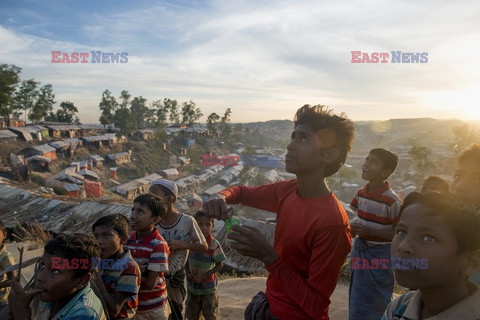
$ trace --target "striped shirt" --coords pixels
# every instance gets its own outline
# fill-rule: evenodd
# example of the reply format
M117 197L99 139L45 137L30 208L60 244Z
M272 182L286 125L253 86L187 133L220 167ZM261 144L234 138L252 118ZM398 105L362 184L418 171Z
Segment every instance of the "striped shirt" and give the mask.
M208 249L206 253L202 253L190 252L188 260L188 266L191 274L196 275L207 272L216 266L214 265L227 259L219 242L210 235L207 239ZM200 283L195 283L188 280L188 290L191 294L198 295L207 295L215 293L218 285L218 278L216 272L209 277L205 279Z
M102 280L108 293L114 295L116 291L128 294L128 296L119 313L115 319L131 319L135 315L138 305L138 293L141 281L141 273L138 265L132 257L129 251L127 249L120 259L122 265L118 269L114 266L109 269L100 269Z
M385 186L380 190L373 192L368 192L369 184L357 191L350 205L357 214L359 223L370 228L380 230L393 230L393 227L398 223L400 216L399 214L402 201L398 195L390 188L390 184L386 182ZM384 244L391 242L388 240L372 236L368 236L366 237L362 237L369 245Z
M4 271L5 270L9 267L13 265L14 265L14 261L13 257L10 252L7 251L5 246L3 243L0 248L0 271ZM0 288L0 303L6 303L7 301L8 295L10 291L10 287ZM4 281L8 279L7 274L8 273L4 273L0 278L0 281Z
M159 233L156 228L153 233L141 239L137 239L137 233L133 231L130 235L125 247L130 250L132 256L139 266L142 272L149 270L156 272L160 272L157 283L153 290L146 290L141 285L139 293L139 303L137 313L146 312L164 306L167 297L166 284L164 275L164 271L168 271L168 258L170 251L167 243Z
M32 315L31 319L40 320L74 320L105 320L106 318L103 307L101 302L88 283L84 288L79 290L62 309L58 311L54 317L50 317L54 304L54 302L44 302L39 300L37 295L30 304L30 307L32 311Z

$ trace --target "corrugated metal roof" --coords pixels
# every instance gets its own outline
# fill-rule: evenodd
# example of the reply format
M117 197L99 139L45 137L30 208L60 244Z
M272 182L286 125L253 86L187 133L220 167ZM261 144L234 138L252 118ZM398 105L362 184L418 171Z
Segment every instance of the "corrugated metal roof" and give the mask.
M113 154L109 154L107 157L110 159L114 160L118 158L127 156L131 155L130 153L126 152L121 152L119 153Z
M91 155L90 154L89 159L92 159L96 161L103 161L104 159L104 158L98 155Z
M65 189L69 192L76 191L80 191L80 189L78 185L76 184L67 184L63 186L65 187Z
M76 173L82 176L88 175L97 178L95 179L100 179L100 178L97 173L94 172L90 170L86 169L83 169L79 171Z
M53 160L50 158L38 155L35 155L33 156L25 159L29 162L34 161L32 160L43 161L49 163Z
M64 125L44 125L48 128L52 130L59 131L65 131L76 130L80 130L80 128L78 125L66 124Z
M50 142L49 145L57 149L65 148L66 146L66 148L70 147L70 144L64 141L53 141L55 142Z
M16 140L17 136L17 135L11 131L9 130L0 130L0 139L7 138L15 138Z
M170 168L168 169L161 170L167 175L178 175L179 173L177 169L173 168Z
M203 192L203 194L210 195L212 195L221 191L225 189L226 188L222 185L218 184Z
M79 125L78 125L81 129L92 130L107 130L103 125L99 124L81 124Z
M43 153L43 154L51 152L54 152L56 149L46 144L42 145L33 146L32 148Z
M116 141L117 139L116 134L114 133L109 133L111 134L107 134L95 136L82 137L81 139L90 142L101 141L112 140Z

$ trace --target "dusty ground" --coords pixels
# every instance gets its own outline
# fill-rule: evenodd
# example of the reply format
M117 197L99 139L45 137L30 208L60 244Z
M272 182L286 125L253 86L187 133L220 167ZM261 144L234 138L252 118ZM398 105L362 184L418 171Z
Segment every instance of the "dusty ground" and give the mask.
M265 287L266 277L251 277L247 278L232 278L219 281L219 301L221 318L224 319L238 320L243 319L243 312L253 296L259 291L264 291ZM343 320L348 318L348 286L340 284L338 284L334 293L331 298L331 302L329 315L331 320ZM24 261L43 254L43 247L39 247L37 244L28 243L24 243ZM19 243L8 243L7 250L11 252L14 257L16 263L18 263L19 256L19 252L17 248L22 244ZM24 274L25 278L30 279L33 275L33 266L22 270L22 274ZM25 284L27 282L21 281Z
M222 280L219 281L219 295L220 313L222 319L229 319L236 320L243 319L243 312L253 296L259 291L264 291L266 279L265 277L254 277L250 278L234 278ZM338 284L333 295L332 295L329 315L331 320L344 320L348 318L348 286L340 284Z

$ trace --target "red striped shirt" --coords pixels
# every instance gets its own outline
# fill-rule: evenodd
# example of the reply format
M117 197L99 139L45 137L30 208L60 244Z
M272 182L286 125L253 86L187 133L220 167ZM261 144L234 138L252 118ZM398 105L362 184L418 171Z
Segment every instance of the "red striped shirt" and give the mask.
M152 290L146 290L141 284L139 292L139 305L137 311L139 313L152 310L163 306L166 302L167 295L165 278L164 277L164 272L168 270L168 258L170 251L167 243L160 234L156 228L152 234L140 239L137 239L137 233L133 231L130 235L125 247L129 249L133 258L138 264L141 270L150 270L156 272L160 272L157 283Z

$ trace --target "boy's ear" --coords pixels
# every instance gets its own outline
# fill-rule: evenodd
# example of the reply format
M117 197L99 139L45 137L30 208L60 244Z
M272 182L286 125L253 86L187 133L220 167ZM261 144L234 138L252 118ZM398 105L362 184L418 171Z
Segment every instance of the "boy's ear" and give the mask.
M77 290L79 290L86 286L89 281L92 274L91 273L90 271L82 276L76 281L78 281L75 287L76 287Z
M332 148L325 151L323 151L323 161L326 163L330 164L334 162L338 159L339 155L339 150L336 148Z
M463 270L465 275L470 276L480 271L480 249L478 249L474 251L469 253L466 253L467 255L465 263Z
M161 217L159 216L155 216L157 217L152 217L153 221L153 224L156 225L159 223L160 223L161 219Z

